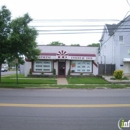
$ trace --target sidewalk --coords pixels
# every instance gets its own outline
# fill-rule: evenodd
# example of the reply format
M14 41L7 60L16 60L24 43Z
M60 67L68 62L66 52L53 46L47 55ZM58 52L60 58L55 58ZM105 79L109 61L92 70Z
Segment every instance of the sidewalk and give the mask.
M111 83L120 84L129 84L130 82L130 80L112 80L110 79L114 76L103 76L104 79Z
M68 85L68 83L66 79L67 78L57 78L57 85Z

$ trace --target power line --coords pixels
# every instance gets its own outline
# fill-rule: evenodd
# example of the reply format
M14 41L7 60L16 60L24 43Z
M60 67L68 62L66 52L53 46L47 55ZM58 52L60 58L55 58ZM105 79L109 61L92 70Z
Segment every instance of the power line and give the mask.
M109 37L108 38L105 42L102 43L102 46L104 44L108 41L109 41L111 37L116 33L114 32L119 32L118 29L118 28L114 30L113 34ZM128 11L125 16L123 20L119 21L123 23L126 22L130 21L130 20L126 20L127 16L126 18L127 15L130 11ZM122 26L121 23L119 27ZM123 32L125 31L121 31L121 33Z
M45 33L47 32L43 33L39 33L39 35L46 35L59 34L87 34L90 33L88 34L96 33L103 33L101 31L99 32L98 31L96 32L97 31L92 32L88 31L90 32L55 32ZM122 31L125 32L130 32L130 31ZM107 43L105 42L109 40L107 40L103 43ZM123 32L121 31L116 31L119 32ZM108 38L109 39L111 36Z
M32 26L29 27L37 27L39 28L40 27L103 27L105 25L43 25L39 26L36 25ZM121 25L125 27L130 27L130 25Z
M55 35L59 34L57 35L62 34L81 34L94 33L103 33L101 32L64 32L66 33L62 32L60 33L39 33L39 35L52 35L57 34Z
M101 27L105 25L43 25L39 26L36 25L32 26L29 27Z
M103 29L64 29L60 30L36 30L40 32L45 32L58 31L94 31L105 30ZM127 29L125 30L129 30L129 31L124 31L126 32L129 32L130 31L130 30L130 28L120 28L124 30ZM125 32L123 31L121 30L122 31L117 31L119 32ZM112 30L116 28L111 29L113 28L109 29L110 30Z
M118 22L121 20L115 19L35 19L31 22L101 22L112 21L117 22L118 20Z
M130 2L129 4L128 0L126 0L128 5L130 6Z

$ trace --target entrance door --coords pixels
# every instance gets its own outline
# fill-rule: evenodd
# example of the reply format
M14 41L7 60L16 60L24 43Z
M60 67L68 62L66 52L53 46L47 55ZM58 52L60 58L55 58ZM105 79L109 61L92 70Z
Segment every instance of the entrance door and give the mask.
M59 75L60 76L65 76L65 62L59 62L58 67L59 65L59 73L58 71Z

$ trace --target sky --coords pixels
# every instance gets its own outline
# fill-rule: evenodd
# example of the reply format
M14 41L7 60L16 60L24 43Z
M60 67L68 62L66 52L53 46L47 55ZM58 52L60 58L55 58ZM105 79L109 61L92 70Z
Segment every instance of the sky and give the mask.
M89 44L95 43L99 43L100 37L101 39L103 29L105 24L112 24L117 23L125 17L125 16L130 14L128 11L130 11L130 5L127 3L130 3L130 0L1 0L0 2L0 6L4 5L10 10L12 15L12 19L14 19L24 15L24 14L28 13L33 20L29 25L35 27L38 31L39 34L36 40L39 45L45 45L50 43L53 41L58 41L63 43L67 45L75 44L79 44L82 46L86 46Z

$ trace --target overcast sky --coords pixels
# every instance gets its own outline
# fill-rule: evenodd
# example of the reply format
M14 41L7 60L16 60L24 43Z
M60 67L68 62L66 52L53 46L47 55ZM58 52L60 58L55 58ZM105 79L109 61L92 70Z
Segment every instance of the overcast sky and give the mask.
M33 19L34 20L40 20L37 22L35 21L31 23L31 25L36 26L48 26L46 27L37 27L36 29L42 31L39 31L39 35L37 39L38 44L48 44L53 41L58 41L62 42L67 45L74 44L79 44L83 46L85 46L92 43L98 43L101 37L102 33L101 34L103 27L104 24L109 23L111 24L120 22L117 20L122 20L130 9L130 7L127 2L126 0L1 0L0 2L0 6L5 5L6 5L9 10L11 11L13 19L20 16L23 16L23 14L28 13ZM52 19L50 20L58 19L62 19L59 21L45 21L47 19ZM91 33L86 29L95 29ZM72 30L70 31L56 31L54 32L54 30ZM72 33L70 34L55 34L56 33ZM61 21L64 19L72 19L68 21ZM50 26L62 26L60 27L48 27ZM86 26L80 27L83 25L88 25ZM63 26L67 26L70 25L69 27L65 27ZM101 25L103 26L95 26L96 25ZM73 19L77 19L77 21L75 20L71 20ZM75 25L77 26L75 27L71 27ZM84 21L80 19L85 19ZM49 33L53 33L53 34L47 34ZM74 33L79 33L77 34L72 34ZM94 26L90 26L90 25L94 25ZM87 30L83 31L83 29ZM130 0L127 1L130 2ZM50 31L47 30L52 30ZM99 33L96 32L101 32Z

